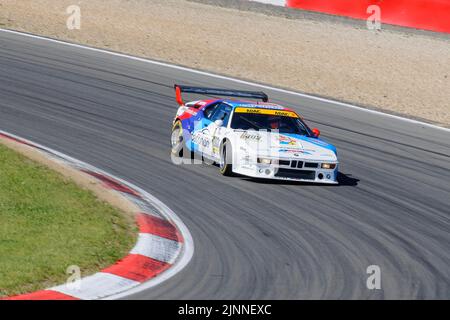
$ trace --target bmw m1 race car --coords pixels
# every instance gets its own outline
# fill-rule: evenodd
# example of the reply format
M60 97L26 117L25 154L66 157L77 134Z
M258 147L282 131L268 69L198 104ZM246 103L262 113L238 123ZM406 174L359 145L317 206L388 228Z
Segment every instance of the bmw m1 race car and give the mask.
M205 161L219 164L220 172L224 175L238 174L255 178L289 180L333 184L337 184L338 162L336 148L332 145L319 138L320 133L318 129L310 129L299 115L292 110L275 104L268 103L267 94L260 92L195 87L175 85L176 97L179 107L174 120L171 139L172 154L175 162L179 163L178 159L186 159L188 153L192 156L198 155ZM262 102L220 99L208 99L183 103L182 92L214 96L236 97L262 100Z

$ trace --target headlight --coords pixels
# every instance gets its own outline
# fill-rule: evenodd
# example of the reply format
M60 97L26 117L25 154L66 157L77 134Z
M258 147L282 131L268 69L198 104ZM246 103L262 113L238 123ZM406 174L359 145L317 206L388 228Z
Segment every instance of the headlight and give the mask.
M334 169L336 168L336 164L328 163L322 163L321 168L324 169Z
M271 159L263 158L258 158L258 163L264 164L268 165L272 163L272 160Z

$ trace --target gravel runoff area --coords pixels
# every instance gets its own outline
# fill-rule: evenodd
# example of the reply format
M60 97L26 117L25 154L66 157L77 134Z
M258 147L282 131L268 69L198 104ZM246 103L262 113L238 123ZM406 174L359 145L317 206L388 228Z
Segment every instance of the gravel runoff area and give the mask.
M237 7L226 7L181 0L93 0L87 1L65 0L0 0L0 27L24 31L69 41L160 60L246 79L349 102L368 107L420 119L450 127L450 37L417 32L400 32L389 27L376 32L361 27L361 23L342 23L341 19L320 18L324 15L287 18L281 14L273 15L263 11L241 10ZM81 30L70 30L66 27L67 7L75 4L81 7Z

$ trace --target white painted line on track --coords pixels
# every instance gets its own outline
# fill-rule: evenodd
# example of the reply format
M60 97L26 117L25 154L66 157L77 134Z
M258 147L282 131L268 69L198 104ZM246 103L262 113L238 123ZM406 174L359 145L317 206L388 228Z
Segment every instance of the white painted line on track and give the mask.
M253 2L258 2L266 4L269 4L277 6L285 6L286 4L286 0L249 0Z
M275 91L280 93L298 96L309 99L322 102L366 112L419 125L428 127L434 129L441 130L450 133L450 128L447 128L416 120L375 110L368 109L347 103L325 98L298 92L288 90L274 87L267 85L255 83L250 81L242 80L209 72L197 70L190 68L153 60L101 49L54 39L18 31L0 28L1 32L9 33L28 37L65 45L77 48L80 48L97 52L130 59L137 61L143 62L197 74L235 82L238 83Z

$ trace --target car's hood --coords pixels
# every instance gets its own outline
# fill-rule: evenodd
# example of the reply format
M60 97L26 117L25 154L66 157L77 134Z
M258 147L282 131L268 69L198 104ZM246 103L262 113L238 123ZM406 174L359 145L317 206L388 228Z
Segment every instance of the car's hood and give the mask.
M337 161L336 148L332 145L318 138L309 137L295 134L284 134L261 131L248 132L236 131L235 133L237 136L242 151L247 150L248 152L255 153L259 156L264 156L280 158L315 160L320 161Z

